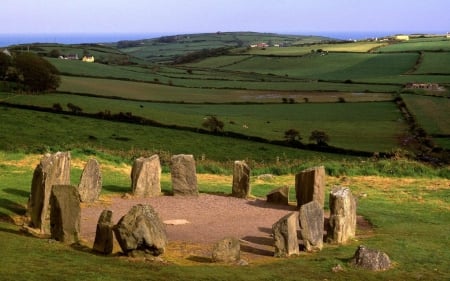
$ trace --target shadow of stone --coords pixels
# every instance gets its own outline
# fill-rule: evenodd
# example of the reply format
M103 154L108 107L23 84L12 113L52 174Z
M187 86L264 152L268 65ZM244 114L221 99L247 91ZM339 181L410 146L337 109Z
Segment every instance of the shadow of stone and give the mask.
M255 244L267 246L272 246L274 242L275 241L271 238L266 237L250 236L246 236L241 239L248 242Z
M126 186L128 187L113 185L106 185L102 186L102 190L103 189L110 192L125 193L131 193L131 187Z
M242 245L241 243L240 250L244 252L253 254L257 255L266 256L274 256L274 252L269 250L263 249L249 245Z
M14 195L16 195L21 197L28 198L30 194L30 192L25 191L17 189L9 188L3 189L4 192Z
M273 232L272 228L262 227L258 227L258 230L264 233L272 235L273 233Z
M187 260L199 263L212 263L212 259L210 257L198 256L192 256L192 255L188 257Z
M279 204L269 203L265 200L259 199L255 199L257 200L247 201L247 204L251 205L256 207L273 209L282 210L297 211L297 206L291 205L283 205Z
M8 199L0 198L0 207L1 207L10 211L18 215L22 216L26 214L26 208L22 205Z

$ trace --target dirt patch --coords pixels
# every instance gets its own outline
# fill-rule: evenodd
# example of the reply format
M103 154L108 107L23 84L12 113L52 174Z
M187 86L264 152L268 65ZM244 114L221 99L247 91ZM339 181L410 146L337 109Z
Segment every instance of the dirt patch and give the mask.
M91 247L95 238L96 224L101 212L105 209L112 210L114 224L127 213L130 208L137 204L149 204L157 211L163 221L185 220L189 223L179 224L170 224L166 225L169 243L166 258L188 263L209 262L213 243L225 237L231 236L240 239L242 257L247 260L256 261L273 260L274 251L272 233L272 225L286 214L298 210L295 205L284 206L268 203L264 199L245 200L223 195L201 194L197 197L188 197L166 196L142 199L133 198L109 197L105 200L92 204L82 204L82 211L81 234L87 245ZM372 228L363 218L358 217L358 225L366 229ZM120 251L119 246L115 245L114 251Z

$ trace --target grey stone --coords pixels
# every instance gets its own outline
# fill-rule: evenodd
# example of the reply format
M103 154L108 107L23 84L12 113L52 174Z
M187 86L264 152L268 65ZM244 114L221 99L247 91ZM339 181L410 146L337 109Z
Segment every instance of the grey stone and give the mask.
M96 201L99 197L102 189L102 176L100 166L96 159L89 159L82 173L78 187L81 202L88 202L88 203Z
M161 193L161 186L160 182L161 174L161 169L160 160L158 155L154 155L148 158L142 157L135 160L132 169L131 176L132 186L131 186L133 195L141 197L150 197L159 196Z
M299 242L297 236L298 212L292 212L282 218L272 226L272 232L273 234L275 251L274 254L275 257L287 257L299 254Z
M327 239L330 243L344 244L351 239L355 237L356 229L356 201L351 192L348 188L337 187L333 189L330 193L329 201L330 209L330 215Z
M150 205L145 205L139 204L132 207L129 212L120 219L113 229L115 236L123 252L127 255L135 255L136 251L150 254L156 256L164 254L167 243L167 236L165 227L158 214Z
M389 256L385 253L378 250L369 249L362 245L360 245L356 251L352 260L352 264L362 268L374 271L383 271L389 269L391 266L391 262Z
M277 204L285 205L289 205L289 192L290 188L287 186L282 186L284 187L280 187L269 192L266 197L267 198L267 202Z
M70 185L70 152L57 152L56 154L45 154L35 169L33 175L30 197L28 201L27 212L30 221L29 223L30 227L38 229L41 233L50 235L50 201L52 186L55 185Z
M107 255L112 253L113 249L113 229L112 231L114 225L112 221L112 217L113 213L111 210L103 210L98 220L96 230L95 240L93 246L93 250L100 253Z
M295 187L297 203L298 207L301 207L303 205L312 201L317 201L323 208L325 197L325 170L323 166L320 166L304 170L296 175L295 180Z
M238 262L240 259L240 244L239 240L233 237L228 237L230 238L225 238L217 242L213 245L212 256L212 261L215 262L222 262L227 263Z
M232 195L234 197L243 198L247 198L249 197L251 193L250 182L250 170L249 166L244 162L246 161L235 161L234 164L233 174Z
M171 166L170 164L171 172L171 177L173 192L174 195L180 195L197 196L198 194L197 178L196 173L196 166L195 161L193 155L187 155L182 154L178 155L171 156Z
M51 238L66 244L71 244L79 242L81 215L80 199L77 187L69 185L53 185L50 203L51 207L50 212Z
M311 252L316 251L320 251L323 247L324 218L324 212L322 206L316 201L312 201L308 203L301 206L299 213L299 225L301 236L302 241L306 251Z

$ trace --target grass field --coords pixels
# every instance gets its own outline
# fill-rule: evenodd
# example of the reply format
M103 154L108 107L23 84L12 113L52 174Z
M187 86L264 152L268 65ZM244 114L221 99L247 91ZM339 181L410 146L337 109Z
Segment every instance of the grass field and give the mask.
M424 59L415 73L416 74L443 74L450 75L450 67L448 63L442 63L450 61L450 52L437 52L439 53L425 52Z
M416 52L423 51L450 51L450 40L442 38L431 38L427 39L413 39L409 41L402 42L395 44L391 44L387 46L378 49L379 52L407 52L418 51Z

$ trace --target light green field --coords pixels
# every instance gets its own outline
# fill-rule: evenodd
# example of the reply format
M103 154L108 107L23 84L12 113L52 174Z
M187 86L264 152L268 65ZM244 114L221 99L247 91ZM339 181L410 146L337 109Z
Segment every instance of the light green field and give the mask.
M434 38L436 39L413 39L411 40L389 45L378 49L379 52L400 52L423 51L450 51L450 39Z
M418 74L445 74L450 75L450 63L445 63L450 61L450 52L426 52L423 60L418 69L413 73ZM450 77L448 79L450 82Z

